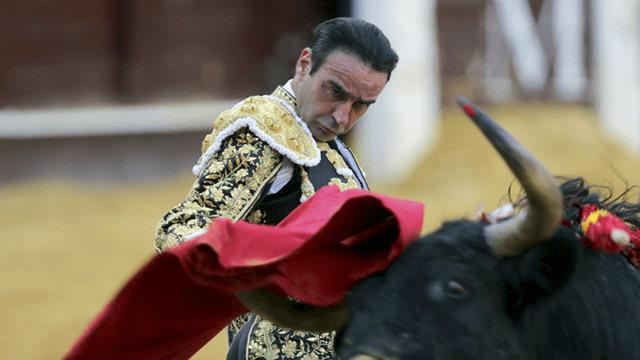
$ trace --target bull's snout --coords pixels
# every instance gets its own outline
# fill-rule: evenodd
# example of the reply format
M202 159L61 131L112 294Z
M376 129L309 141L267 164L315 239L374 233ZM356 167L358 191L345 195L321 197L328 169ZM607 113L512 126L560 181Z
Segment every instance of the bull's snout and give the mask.
M352 360L397 360L400 359L395 357L379 356L375 356L364 354L357 354L345 359Z
M383 360L385 359L375 358L368 355L357 355L355 356L350 358L349 360Z
M374 342L365 341L361 343L356 344L348 337L341 336L339 333L335 340L334 346L340 358L340 359L351 360L397 360L407 358L401 354L403 349L395 341L387 339L383 337ZM405 346L405 350L416 346Z

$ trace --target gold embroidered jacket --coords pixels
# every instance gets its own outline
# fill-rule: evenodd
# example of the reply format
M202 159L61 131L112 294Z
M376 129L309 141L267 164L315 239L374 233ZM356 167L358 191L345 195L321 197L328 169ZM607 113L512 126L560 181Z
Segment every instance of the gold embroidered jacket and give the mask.
M338 185L341 189L358 188L367 188L367 184L355 159L348 149L337 139L330 142L319 142L314 140L305 123L298 117L295 99L280 87L270 96L254 96L246 99L220 115L214 122L214 130L203 140L202 155L193 169L196 179L186 198L163 217L158 224L155 245L158 252L202 234L213 219L222 217L234 220L244 220L256 223L277 224L318 188L330 184ZM332 348L333 333L315 334L280 328L252 314L245 314L232 322L227 329L232 352L244 353L250 359L313 359L326 360L335 358ZM267 194L275 178L287 158L295 165L290 181L274 194Z
M271 96L254 96L246 99L218 116L214 123L214 130L203 140L202 155L192 170L197 177L186 198L163 217L157 226L155 248L160 251L190 239L202 233L213 219L222 217L234 220L245 220L256 223L276 224L299 204L314 193L316 188L329 184L336 184L342 189L366 187L366 182L355 160L351 158L348 167L342 154L353 157L345 146L337 139L329 143L315 141L306 125L297 114L295 100L280 86ZM276 196L267 196L268 191L285 158L289 159L295 166L294 179Z

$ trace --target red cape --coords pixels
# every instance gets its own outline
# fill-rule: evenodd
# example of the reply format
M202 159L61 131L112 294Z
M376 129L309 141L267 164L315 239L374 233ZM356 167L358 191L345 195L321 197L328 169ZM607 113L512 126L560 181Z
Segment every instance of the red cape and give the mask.
M336 186L326 186L303 203L277 226L256 225L242 221L233 223L227 219L218 219L211 223L206 233L154 257L143 266L92 321L64 359L188 359L236 317L248 311L236 297L235 292L264 287L314 305L325 306L339 303L356 283L372 273L385 269L411 243L421 234L424 206L420 203L388 197L365 190L340 191Z

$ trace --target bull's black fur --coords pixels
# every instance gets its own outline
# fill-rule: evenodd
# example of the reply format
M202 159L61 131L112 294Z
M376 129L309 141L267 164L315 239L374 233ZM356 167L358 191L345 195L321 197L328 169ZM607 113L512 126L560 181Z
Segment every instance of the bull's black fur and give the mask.
M384 273L364 280L354 289L350 298L350 323L337 338L337 350L343 360L362 352L380 359L601 359L609 360L640 359L640 276L623 255L606 253L589 249L579 243L580 231L577 208L585 204L595 204L616 214L635 227L640 227L640 202L626 199L630 192L614 198L606 187L588 187L580 177L562 182L561 188L566 204L565 219L572 227L560 226L552 237L518 257L503 258L492 255L485 242L482 223L464 220L446 223L437 231L420 239L406 250Z

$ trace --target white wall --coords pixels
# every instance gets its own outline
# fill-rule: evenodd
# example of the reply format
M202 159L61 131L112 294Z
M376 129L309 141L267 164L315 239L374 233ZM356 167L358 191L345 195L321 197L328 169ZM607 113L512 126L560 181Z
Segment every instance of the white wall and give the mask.
M366 20L378 26L387 36L400 58L398 65L389 82L376 102L354 128L354 149L371 185L391 185L404 181L427 152L432 148L439 133L440 91L436 21L436 0L406 0L400 1L352 0L352 16Z
M640 0L592 0L593 9L592 24L592 31L594 50L594 56L593 60L595 104L600 117L601 123L607 134L634 154L640 157Z

